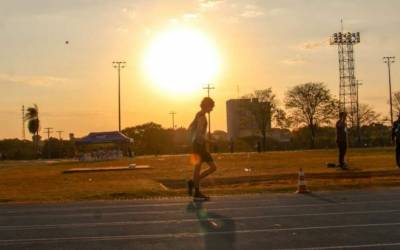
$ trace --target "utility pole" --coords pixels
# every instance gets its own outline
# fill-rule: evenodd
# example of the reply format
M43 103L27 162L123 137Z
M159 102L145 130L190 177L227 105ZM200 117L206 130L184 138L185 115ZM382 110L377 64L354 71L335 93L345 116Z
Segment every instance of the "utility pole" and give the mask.
M22 107L22 139L25 140L25 109L23 104Z
M357 134L358 146L361 146L361 139L360 122L359 105L359 86L362 85L361 81L357 80L356 93L357 97L356 106L356 116L357 122L356 120L357 130Z
M59 135L59 140L62 140L62 133L65 131L56 131Z
M114 69L115 67L118 71L118 122L119 120L118 125L119 133L121 130L121 110L120 93L120 70L125 67L126 62L122 61L115 61L113 62L112 62Z
M175 111L172 111L168 113L172 116L172 128L174 131L175 127L175 116L176 112Z
M47 146L49 147L47 147L48 155L49 160L51 157L50 142L49 143L50 134L53 132L50 130L54 129L50 127L46 128L43 128L48 131L46 132L48 136Z
M395 62L395 57L393 56L385 56L387 57L383 57L384 64L385 63L386 63L388 67L388 72L389 86L390 104L390 112L391 122L391 126L393 126L393 119L392 102L392 96L391 79L391 72L390 68L391 64Z
M210 140L211 138L211 122L210 113L208 113L208 136ZM211 85L209 84L208 83L206 87L203 87L203 89L207 90L207 96L210 97L210 90L212 90L216 88Z
M47 133L48 137L48 141L50 137L50 134L54 131L50 131L54 128L49 127L47 128L43 128L48 131L44 133Z

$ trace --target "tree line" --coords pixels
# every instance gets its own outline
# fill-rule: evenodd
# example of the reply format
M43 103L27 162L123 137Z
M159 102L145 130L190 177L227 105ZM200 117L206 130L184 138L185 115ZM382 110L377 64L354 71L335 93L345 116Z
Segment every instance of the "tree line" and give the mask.
M334 125L338 115L338 103L324 83L318 82L309 82L292 87L285 94L283 102L277 99L271 88L256 91L242 97L247 98L256 98L261 105L252 106L250 112L254 118L260 133L261 137L241 138L231 142L224 131L214 131L212 135L215 142L211 147L212 152L251 151L258 150L257 145L261 143L261 150L285 150L315 148L335 148L335 130ZM40 143L40 124L38 107L35 105L27 109L26 119L28 123L28 129L32 136L32 141L13 139L0 140L0 157L6 159L61 158L74 156L76 152L73 142L51 138ZM191 147L187 128L170 129L164 128L159 124L151 122L123 129L122 133L134 139L133 151L137 155L156 154L177 154L190 153ZM358 134L355 127L349 127L349 146L367 147L384 146L390 145L390 135L391 127L387 125L387 118L376 112L370 105L361 103L359 107L359 116L360 130ZM269 125L269 119L272 119L272 127L275 132L283 132L289 135L289 140L283 142L273 137ZM394 109L400 112L400 92L395 92L394 97ZM350 114L348 121L350 126L357 118Z

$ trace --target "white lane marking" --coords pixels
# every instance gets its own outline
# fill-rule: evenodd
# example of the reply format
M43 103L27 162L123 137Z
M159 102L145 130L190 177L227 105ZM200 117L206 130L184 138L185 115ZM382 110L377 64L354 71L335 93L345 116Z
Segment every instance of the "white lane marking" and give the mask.
M228 231L210 232L201 232L191 233L187 232L183 233L158 234L138 235L125 235L103 236L68 237L44 238L32 238L22 239L4 240L0 240L0 245L32 244L33 243L55 243L64 241L100 241L123 240L153 239L174 238L189 238L200 237L208 235L220 235L239 234L262 233L268 233L290 231L300 231L334 229L357 228L377 227L394 226L399 226L400 222L396 222L392 223L361 224L338 225L334 226L323 226L301 227L286 228L272 229L271 228L261 229Z
M174 202L176 203L165 203L143 204L138 204L132 205L128 204L112 205L92 206L69 207L62 207L42 208L22 209L16 208L16 210L10 210L4 211L2 212L0 208L0 214L5 215L11 214L9 215L11 215L19 213L24 213L39 212L41 213L57 211L75 211L95 209L118 209L122 208L151 207L164 207L175 206L184 205L188 203L186 202L178 202L180 203ZM191 199L187 199L188 202Z
M37 212L43 213L55 211L76 211L88 209L115 209L124 208L147 207L164 207L184 205L191 200L185 197L176 197L185 201L185 202L156 203L140 204L125 204L113 205L89 206L71 207L67 208L63 207L39 208L26 209L22 209L18 207L11 210L2 211L1 204L0 205L0 214L3 215L20 213L24 213ZM255 202L272 201L276 202L281 198L286 198L290 197L290 199L285 199L285 201L294 201L300 196L292 196L292 194L280 194L280 196L271 196L260 194L246 194L244 199L232 200L221 199L216 201L209 201L208 204L233 203L243 203L243 201ZM333 193L333 197L330 198L336 202L341 202L340 200L344 198L351 199L351 195L340 197L336 197L341 193ZM371 193L367 194L363 192L359 193L361 194L356 193L352 195L358 198L362 197L366 197L371 198ZM373 194L376 196L394 196L391 194ZM239 197L242 195L237 195L235 196L226 196L229 197ZM312 197L304 196L301 198L314 198ZM163 201L162 197L161 199L157 199L157 201ZM358 202L369 202L361 200ZM149 203L150 202L155 200L149 199ZM324 196L320 198L325 198L330 199ZM215 196L218 197L226 197L224 196ZM164 200L168 201L169 197ZM117 201L119 202L126 203L123 201ZM257 200L252 198L257 197ZM342 195L348 195L347 193ZM395 198L393 201L397 201ZM110 200L105 202L111 202ZM266 196L263 198L259 197Z
M333 246L319 247L301 248L295 248L279 249L275 249L278 250L315 250L334 249L347 249L362 248L381 247L396 246L400 246L400 242L396 242L398 243L382 243L368 244L350 245Z
M222 211L237 210L260 209L268 209L291 208L313 207L317 206L322 207L330 207L347 205L368 204L376 204L389 203L400 202L400 200L386 200L384 201L374 201L352 202L324 203L315 203L295 205L276 205L266 206L262 205L258 206L238 207L212 208L206 208L210 211ZM121 212L112 212L94 211L91 213L65 214L35 214L34 216L35 218L52 217L78 217L99 216L103 216L110 215L108 216L119 215L133 215L172 214L187 213L185 209L179 208L181 209L169 210L161 210L143 211ZM26 214L20 215L6 215L7 218L26 217L31 217L34 215Z
M274 218L297 217L317 216L338 215L361 215L370 214L393 213L400 212L400 208L399 210L366 210L346 212L338 212L316 213L291 214L287 214L259 216L242 216L232 217L224 219L215 218L211 216L207 218L203 219L175 219L171 220L135 221L128 221L106 222L80 223L53 224L37 225L10 226L0 226L0 231L14 230L30 230L53 229L61 229L65 228L86 227L109 226L139 225L148 224L167 224L180 223L191 222L206 221L210 219L227 220L244 220L261 219Z

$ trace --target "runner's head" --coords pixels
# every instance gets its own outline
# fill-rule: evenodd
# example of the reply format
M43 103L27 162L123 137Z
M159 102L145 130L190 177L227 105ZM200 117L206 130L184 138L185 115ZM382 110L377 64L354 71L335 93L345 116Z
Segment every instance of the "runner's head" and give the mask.
M200 106L203 111L207 112L207 113L212 111L215 105L214 100L209 97L205 97L201 102Z

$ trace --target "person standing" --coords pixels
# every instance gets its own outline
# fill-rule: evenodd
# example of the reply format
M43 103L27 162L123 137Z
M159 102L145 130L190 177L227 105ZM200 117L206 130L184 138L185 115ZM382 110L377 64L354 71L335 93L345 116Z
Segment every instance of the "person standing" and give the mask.
M400 168L400 114L399 112L397 120L393 123L392 130L392 142L395 142L396 148L396 163L399 168Z
M194 165L193 178L187 182L188 190L188 194L193 195L194 201L202 201L209 200L209 197L200 192L200 182L205 178L211 174L216 171L216 166L213 159L211 155L207 149L207 143L211 143L210 138L207 138L207 124L206 114L212 111L215 105L214 101L210 97L206 97L202 100L200 105L201 109L196 115L189 127L189 131L191 136L192 148L193 151L192 156L192 164ZM209 168L201 173L200 174L202 163L208 163ZM194 196L193 193L193 187L194 189Z
M342 169L346 169L347 168L347 164L345 162L345 157L347 150L347 130L346 119L347 115L346 112L340 112L339 115L339 119L336 123L336 142L338 147L339 153L339 165Z

